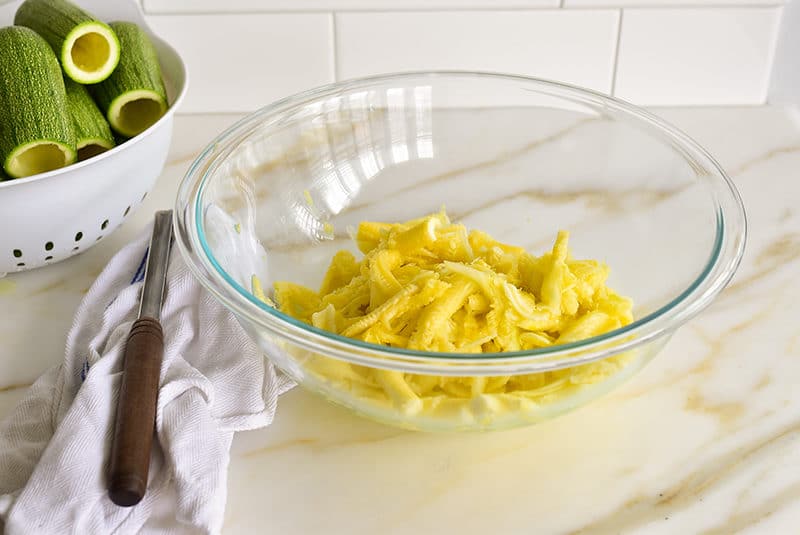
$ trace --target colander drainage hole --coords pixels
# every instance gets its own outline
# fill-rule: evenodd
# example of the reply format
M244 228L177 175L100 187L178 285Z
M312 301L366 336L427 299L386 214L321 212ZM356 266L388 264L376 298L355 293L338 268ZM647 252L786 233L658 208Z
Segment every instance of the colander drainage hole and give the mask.
M47 242L45 245L45 250L48 251L52 250L54 246L53 242Z
M76 233L74 241L76 242L80 241L83 237L83 233L79 231L79 232Z
M53 259L53 256L47 256L46 258L45 256L45 261L49 261Z
M131 208L129 205L125 210L123 216L124 217L126 217L129 213Z
M103 221L101 225L101 230L105 230L108 226L109 222L109 220L107 219Z
M13 256L16 258L21 258L23 253L22 252L22 251L18 249L14 249L16 250L13 250Z

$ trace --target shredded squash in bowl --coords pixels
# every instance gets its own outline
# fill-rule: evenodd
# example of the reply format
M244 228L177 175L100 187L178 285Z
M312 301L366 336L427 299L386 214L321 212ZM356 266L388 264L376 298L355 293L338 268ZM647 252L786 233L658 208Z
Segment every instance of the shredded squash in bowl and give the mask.
M444 210L438 213L402 223L361 222L355 237L359 249L365 256L359 261L346 249L335 254L318 291L286 281L274 283L273 301L265 295L257 278L253 280L253 293L292 317L343 336L392 347L439 352L478 353L528 350L590 338L628 324L632 321L632 300L619 295L606 285L610 268L599 261L573 259L568 248L569 233L560 231L551 251L537 257L520 247L501 243L482 232L451 222ZM357 365L322 356L312 356L303 363L305 373L314 375L317 382L331 384L336 391L350 393L350 405L360 405L374 416L382 410L402 413L409 418L458 418L466 422L490 423L504 413L535 412L542 406L574 395L585 385L601 382L618 373L632 358L626 353L606 359L565 369L524 375L468 377L423 375Z

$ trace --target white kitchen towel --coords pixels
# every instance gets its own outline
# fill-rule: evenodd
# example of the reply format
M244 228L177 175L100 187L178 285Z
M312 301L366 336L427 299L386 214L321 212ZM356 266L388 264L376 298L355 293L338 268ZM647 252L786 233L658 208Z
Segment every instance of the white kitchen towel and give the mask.
M126 338L137 313L151 228L137 240L119 252L99 276L80 305L67 339L65 361L40 377L8 419L0 424L0 533L4 521L6 534L217 533L221 530L226 499L226 479L233 432L267 426L273 419L278 396L293 386L289 379L275 370L229 312L197 283L174 246L169 266L168 285L162 312L165 347L156 419L157 439L154 443L147 493L138 506L119 508L107 498L106 475Z

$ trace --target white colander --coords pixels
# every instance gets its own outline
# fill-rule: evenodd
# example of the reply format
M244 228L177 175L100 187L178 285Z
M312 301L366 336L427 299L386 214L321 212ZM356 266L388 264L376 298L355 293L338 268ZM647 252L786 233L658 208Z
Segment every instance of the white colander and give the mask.
M126 20L139 24L151 34L158 53L170 106L164 117L146 131L121 145L95 158L61 169L26 178L0 182L0 275L10 272L27 270L54 263L86 250L107 236L135 211L152 187L164 167L171 139L174 112L185 94L188 83L186 67L176 51L150 31L136 2L132 0L72 0L104 21ZM0 1L0 27L13 24L14 14L21 1L4 4Z

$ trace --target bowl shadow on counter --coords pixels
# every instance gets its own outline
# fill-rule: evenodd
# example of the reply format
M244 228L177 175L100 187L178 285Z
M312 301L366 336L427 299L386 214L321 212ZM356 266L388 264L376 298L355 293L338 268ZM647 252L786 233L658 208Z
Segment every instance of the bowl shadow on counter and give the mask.
M492 508L521 507L517 500L536 502L541 513L576 485L586 493L604 492L609 481L635 470L635 466L625 467L626 452L637 447L637 437L657 424L636 400L626 400L624 407L615 402L616 393L625 393L625 386L579 411L529 427L486 433L421 433L401 430L366 420L298 388L281 397L275 421L267 428L237 435L232 451L226 526L237 526L258 509L280 533L302 533L326 528L326 521L353 529L351 533L387 531L427 514L419 510L434 502L445 511L454 500L462 500L467 509L474 505L475 513L464 512L470 518L489 502L509 500ZM299 520L286 515L297 502L315 515ZM580 475L599 471L599 476L592 481ZM358 512L359 519L347 519L347 512Z

